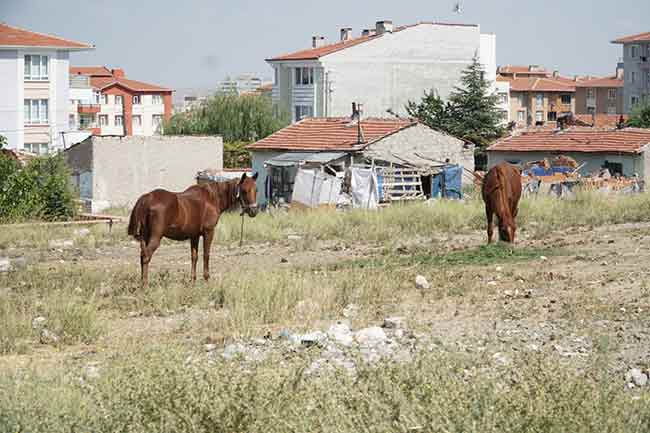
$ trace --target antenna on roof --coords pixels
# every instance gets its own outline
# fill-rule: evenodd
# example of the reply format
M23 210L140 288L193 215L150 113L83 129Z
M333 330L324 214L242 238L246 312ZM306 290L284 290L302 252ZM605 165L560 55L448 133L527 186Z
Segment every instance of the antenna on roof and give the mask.
M454 6L453 8L453 12L459 14L463 13L462 12L462 6L461 1L457 1Z

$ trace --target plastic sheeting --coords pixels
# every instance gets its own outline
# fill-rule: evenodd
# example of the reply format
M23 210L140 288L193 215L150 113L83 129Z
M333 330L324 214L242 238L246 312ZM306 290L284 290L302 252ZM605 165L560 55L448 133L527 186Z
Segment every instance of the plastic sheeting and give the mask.
M462 181L463 167L459 165L451 165L443 168L440 174L431 177L431 198L439 198L462 199Z
M351 168L351 188L352 204L354 208L369 209L377 209L379 200L378 193L378 182L376 173L371 169Z
M341 190L342 180L333 176L328 175L319 171L299 169L296 175L295 180L292 197L292 202L296 202L308 207L313 208L323 205L329 205L336 206L339 196Z

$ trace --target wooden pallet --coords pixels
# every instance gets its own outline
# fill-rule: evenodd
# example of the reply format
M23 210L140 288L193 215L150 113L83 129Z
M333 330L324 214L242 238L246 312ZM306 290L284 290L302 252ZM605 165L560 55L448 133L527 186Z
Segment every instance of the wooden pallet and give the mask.
M382 189L384 201L393 201L416 200L425 198L422 188L421 177L421 171L416 169L383 167L379 170L382 176Z

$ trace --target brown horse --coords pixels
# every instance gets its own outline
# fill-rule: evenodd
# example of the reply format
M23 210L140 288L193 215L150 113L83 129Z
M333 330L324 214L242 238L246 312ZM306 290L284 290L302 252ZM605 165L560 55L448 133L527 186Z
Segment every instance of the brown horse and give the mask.
M494 229L493 220L493 215L496 214L499 220L499 240L507 242L514 243L516 227L515 221L518 211L518 204L522 193L521 174L519 169L506 162L502 162L489 170L483 181L482 188L482 194L486 209L488 242L491 243Z
M222 213L226 210L238 204L242 207L242 217L246 212L251 218L257 215L256 194L256 185L257 173L250 178L244 173L241 178L223 182L215 182L191 186L179 194L161 189L157 189L141 196L137 201L131 213L128 229L128 234L141 242L141 275L143 288L148 286L148 266L163 237L179 241L190 240L191 246L191 280L196 281L196 266L198 258L199 237L203 237L203 275L205 280L209 280L209 255L215 227Z

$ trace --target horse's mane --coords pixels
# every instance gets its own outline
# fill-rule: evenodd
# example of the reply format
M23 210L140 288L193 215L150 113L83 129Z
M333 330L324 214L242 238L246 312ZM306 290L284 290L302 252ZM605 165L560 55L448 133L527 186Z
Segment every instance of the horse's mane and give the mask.
M239 179L232 179L232 180L216 182L212 182L200 184L208 193L211 199L221 210L225 210L233 206L236 203L235 190Z

